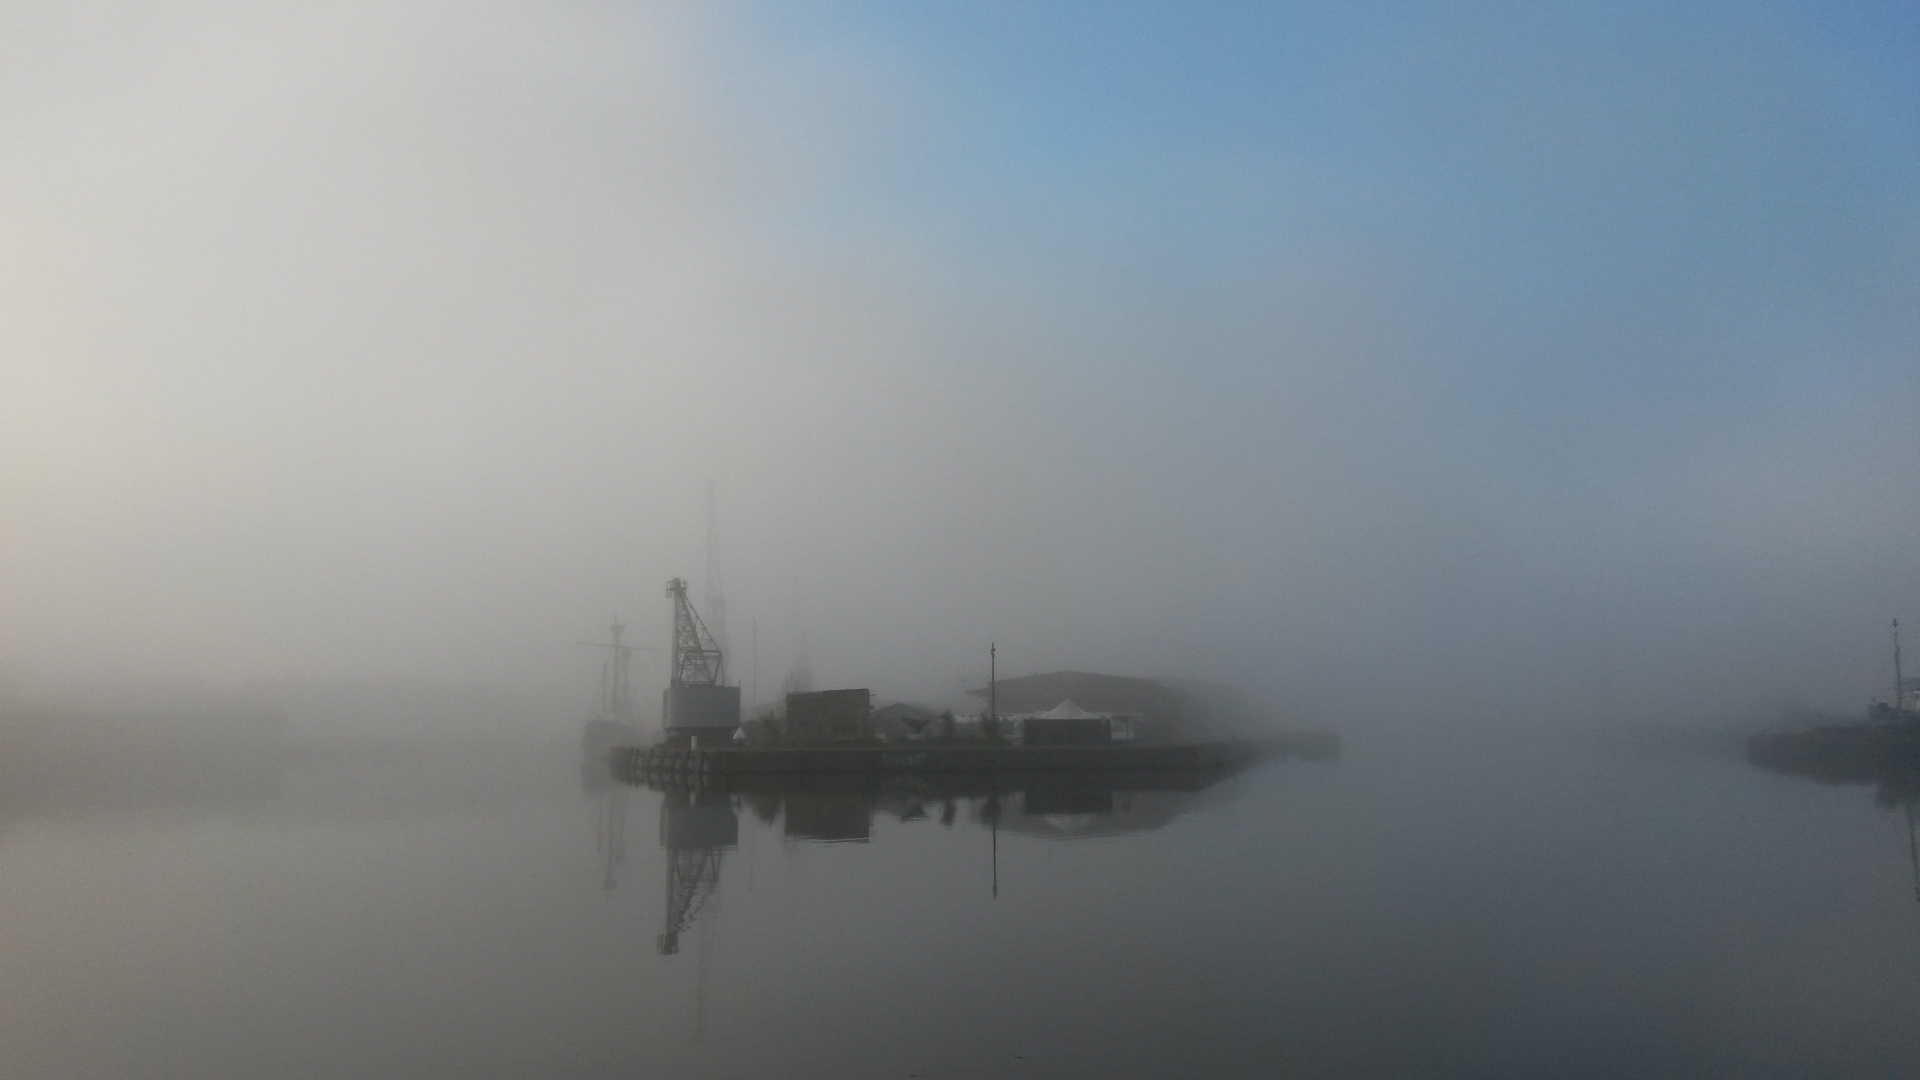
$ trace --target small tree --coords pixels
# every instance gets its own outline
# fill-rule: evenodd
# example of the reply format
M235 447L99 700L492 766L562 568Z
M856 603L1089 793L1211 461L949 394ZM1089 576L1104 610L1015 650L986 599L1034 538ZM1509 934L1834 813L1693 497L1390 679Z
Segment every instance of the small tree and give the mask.
M955 738L956 718L951 710L945 710L940 717L940 724L941 738L945 741L951 741Z

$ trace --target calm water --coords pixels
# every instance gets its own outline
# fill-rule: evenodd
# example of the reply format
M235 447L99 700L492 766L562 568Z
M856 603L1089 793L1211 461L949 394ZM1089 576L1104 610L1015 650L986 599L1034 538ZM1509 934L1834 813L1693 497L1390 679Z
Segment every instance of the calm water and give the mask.
M700 800L628 786L588 785L569 751L460 748L310 760L286 769L275 788L200 795L190 789L12 807L0 821L0 1077L1149 1077L1283 1075L1581 1075L1894 1076L1920 1073L1920 922L1905 813L1876 806L1873 792L1757 772L1737 759L1605 755L1572 748L1386 746L1351 740L1340 762L1271 762L1198 791L890 792L876 801L834 793Z

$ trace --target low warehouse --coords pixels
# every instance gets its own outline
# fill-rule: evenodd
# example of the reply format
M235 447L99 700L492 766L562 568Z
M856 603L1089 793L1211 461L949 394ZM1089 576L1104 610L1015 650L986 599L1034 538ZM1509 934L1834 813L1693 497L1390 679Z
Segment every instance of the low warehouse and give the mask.
M862 688L796 693L786 695L785 735L788 740L796 742L827 742L870 739L874 736L870 690Z

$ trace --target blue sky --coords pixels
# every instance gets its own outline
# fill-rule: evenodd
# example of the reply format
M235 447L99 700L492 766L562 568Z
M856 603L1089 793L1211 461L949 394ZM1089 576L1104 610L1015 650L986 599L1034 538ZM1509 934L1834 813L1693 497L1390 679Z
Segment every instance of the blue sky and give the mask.
M733 611L784 643L807 621L818 667L904 695L950 690L989 636L1015 664L1262 679L1305 701L1341 700L1393 654L1412 700L1438 671L1547 694L1604 653L1649 710L1745 694L1854 704L1877 675L1884 621L1920 601L1920 14L1903 5L544 4L345 0L270 12L189 0L0 8L0 428L0 490L11 513L0 569L0 677L91 662L228 679L298 669L577 681L546 645L595 632L612 606L646 622L666 577L700 577L706 479L724 492Z
M870 141L846 146L846 164L794 211L804 227L830 232L899 229L974 277L1046 284L1049 302L1106 304L1141 314L1160 307L1196 342L1260 302L1261 277L1307 252L1366 252L1422 334L1400 375L1431 394L1472 396L1547 458L1664 422L1699 427L1718 408L1772 412L1831 386L1897 401L1913 395L1913 273L1920 226L1920 18L1902 5L1309 5L846 5L749 7L753 44L722 59L719 82L734 107L782 122L783 77L817 77L813 64L871 63L877 91L899 96L901 116ZM1225 347L1194 350L1200 362L1232 368L1273 358ZM1556 418L1552 432L1531 434L1541 413Z
M1011 291L1099 331L1067 364L1082 379L1134 387L1153 409L1190 396L1188 438L1220 442L1249 460L1351 453L1320 444L1289 447L1244 432L1299 417L1289 401L1333 381L1347 388L1305 406L1370 431L1383 448L1349 460L1342 476L1380 492L1420 490L1498 538L1481 549L1494 566L1533 562L1575 594L1616 573L1659 595L1724 574L1715 587L1761 607L1794 606L1770 592L1804 559L1841 563L1911 529L1917 463L1911 422L1920 388L1920 12L1898 4L1407 5L850 4L748 7L752 43L719 65L732 106L781 120L786 77L871 64L873 87L899 104L871 140L845 143L845 164L794 210L799 229L911 236L959 291ZM1391 328L1386 342L1345 357L1337 330L1294 333L1275 324L1324 304ZM1899 559L1856 587L1912 597L1914 564ZM1783 522L1810 517L1828 524L1798 537ZM1428 520L1438 549L1452 525Z
M1589 395L1598 408L1625 386L1683 398L1769 382L1840 341L1871 353L1888 312L1906 301L1920 209L1913 178L1920 173L1920 21L1898 5L1596 5L1584 10L1486 5L1439 10L1410 5L1033 5L842 4L743 8L752 34L723 37L715 81L732 108L801 129L822 119L785 113L791 79L818 79L820 66L871 65L873 93L897 98L898 114L878 132L843 144L845 164L793 211L804 229L905 231L974 275L1103 280L1118 269L1177 308L1217 300L1300 250L1371 249L1412 282L1436 321L1460 312L1457 349L1487 352L1487 324L1527 355L1486 360L1523 385L1547 366L1566 381L1542 389ZM1535 321L1560 341L1531 341Z

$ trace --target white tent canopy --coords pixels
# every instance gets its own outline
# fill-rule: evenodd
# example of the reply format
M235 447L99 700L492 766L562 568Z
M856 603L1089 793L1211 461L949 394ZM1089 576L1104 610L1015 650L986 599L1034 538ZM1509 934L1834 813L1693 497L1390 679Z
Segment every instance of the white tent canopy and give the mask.
M1038 714L1038 719L1056 720L1088 720L1103 718L1098 714L1091 713L1081 708L1070 700L1064 700L1053 708L1044 713Z

